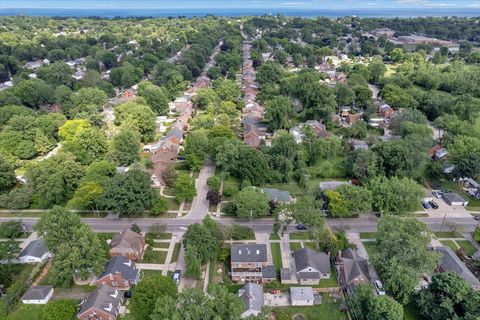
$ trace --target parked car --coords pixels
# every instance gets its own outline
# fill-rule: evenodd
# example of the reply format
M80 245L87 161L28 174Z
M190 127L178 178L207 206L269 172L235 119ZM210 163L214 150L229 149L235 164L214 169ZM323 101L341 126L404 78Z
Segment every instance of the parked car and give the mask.
M307 230L307 229L304 224L298 224L296 227L297 230Z
M439 190L433 190L432 192L433 196L435 196L437 198L441 199L442 197L442 192Z
M422 201L422 207L423 205L424 209L430 209L430 206L428 202L424 201L423 203Z
M181 271L179 270L175 270L174 274L173 275L173 281L178 285L180 282L181 275Z
M376 280L374 283L374 284L376 291L379 296L383 296L386 295L385 291L383 290L383 286L380 280Z
M431 200L430 202L429 200L429 205L434 209L438 209L439 207L437 203L435 201Z
M276 289L272 289L271 291L270 289L270 294L279 294L282 292L280 290Z
M476 221L480 221L480 215L475 215L474 218Z

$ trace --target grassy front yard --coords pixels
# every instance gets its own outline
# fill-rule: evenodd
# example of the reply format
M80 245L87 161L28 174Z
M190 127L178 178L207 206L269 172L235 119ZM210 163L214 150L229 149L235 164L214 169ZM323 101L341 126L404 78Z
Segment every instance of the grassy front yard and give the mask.
M151 253L146 252L144 256L144 259L139 261L139 263L145 263L160 264L164 264L166 259L167 253L166 251L151 251Z
M181 246L181 243L175 243L175 245L173 251L172 257L170 262L173 263L173 262L177 262Z
M344 313L339 310L340 303L331 301L328 294L324 294L322 304L313 306L297 307L281 307L273 308L274 313L275 312L277 320L293 320L295 315L303 315L305 320L343 320L348 318Z
M376 239L377 236L377 232L360 232L360 239Z
M373 254L374 256L378 251L376 247L376 243L374 242L363 242L363 244L370 258Z
M293 240L310 240L309 236L307 232L295 232L290 234L290 239Z
M468 256L472 256L477 250L476 248L470 241L466 240L456 240L456 243L464 250L467 255Z
M162 275L162 271L160 270L142 270L142 277L144 278L148 278L157 275Z
M455 231L444 231L440 232L434 232L434 235L438 238L463 238L463 236L459 233Z
M168 240L171 239L172 235L172 233L163 232L163 233L156 234L148 233L146 235L147 238L156 239L164 240Z

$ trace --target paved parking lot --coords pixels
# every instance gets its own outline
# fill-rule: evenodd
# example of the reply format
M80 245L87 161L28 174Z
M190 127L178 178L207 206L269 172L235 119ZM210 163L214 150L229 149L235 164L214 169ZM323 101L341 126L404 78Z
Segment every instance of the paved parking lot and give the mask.
M451 206L446 203L443 199L436 198L431 192L431 190L429 190L426 196L431 198L438 204L439 208L437 209L429 208L431 209L423 209L430 217L443 218L446 212L447 217L456 218L468 218L472 215L467 211L465 207L461 206Z

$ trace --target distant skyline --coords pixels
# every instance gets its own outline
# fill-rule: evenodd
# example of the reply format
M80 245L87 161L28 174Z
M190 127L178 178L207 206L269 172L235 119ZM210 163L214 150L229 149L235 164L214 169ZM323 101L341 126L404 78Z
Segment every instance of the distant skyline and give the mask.
M319 16L336 17L356 15L362 17L398 17L435 16L480 16L480 0L473 1L469 0L0 0L0 15L18 15L80 17L97 16L110 18L135 16L139 17L150 16L204 16L208 14L223 16L236 16L274 14L281 14L290 16L314 17Z
M144 0L137 1L127 0L84 0L80 1L54 0L0 0L0 8L26 8L63 9L150 9L207 8L249 8L253 7L278 9L282 8L313 9L322 9L326 10L331 9L392 9L396 8L403 9L411 8L415 9L426 8L460 9L465 8L480 9L480 1L462 0L278 0L246 0L242 1L232 0Z

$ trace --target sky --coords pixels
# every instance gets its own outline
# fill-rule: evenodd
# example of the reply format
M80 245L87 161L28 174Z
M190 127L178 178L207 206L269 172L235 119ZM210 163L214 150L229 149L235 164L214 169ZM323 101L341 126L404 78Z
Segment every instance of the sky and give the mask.
M480 9L480 0L473 1L471 0L135 0L21 0L0 0L0 10L3 8L31 8L62 9L140 9L203 8L266 8L277 9L281 8L314 9L334 10L347 9L406 9L410 8L419 9L425 9L429 8L444 9Z

